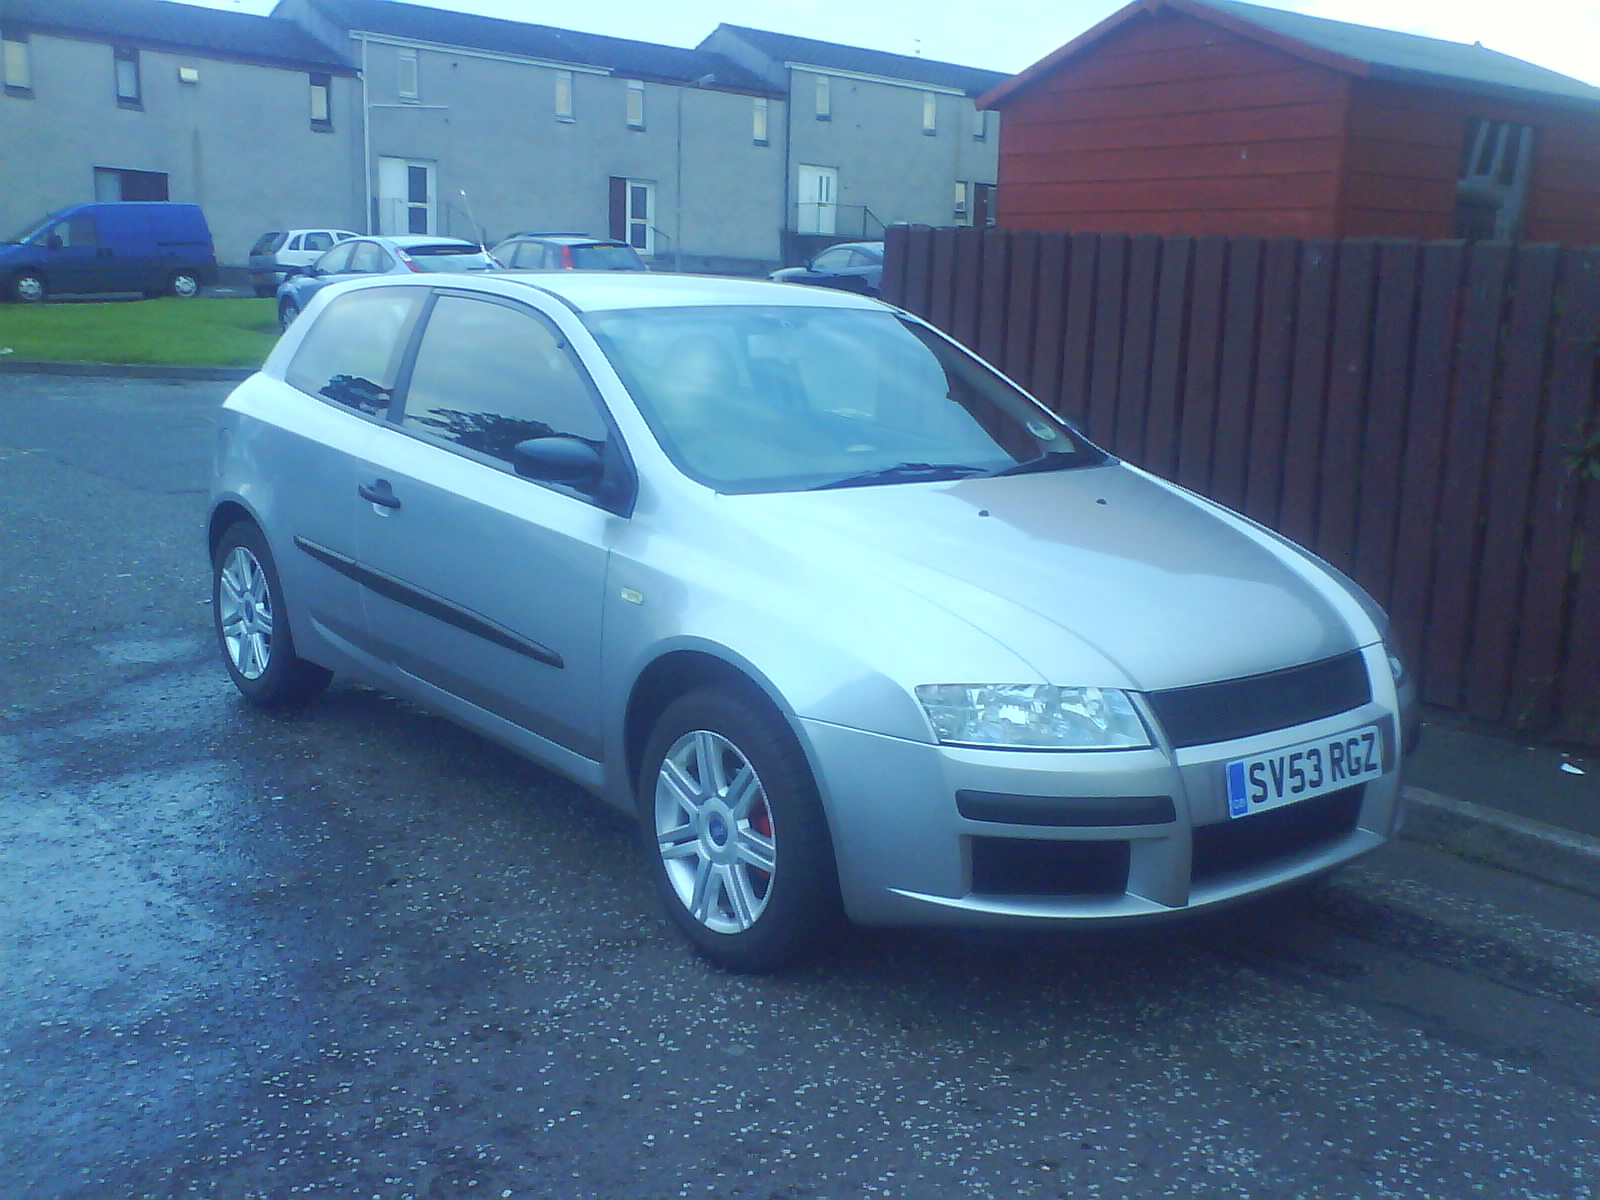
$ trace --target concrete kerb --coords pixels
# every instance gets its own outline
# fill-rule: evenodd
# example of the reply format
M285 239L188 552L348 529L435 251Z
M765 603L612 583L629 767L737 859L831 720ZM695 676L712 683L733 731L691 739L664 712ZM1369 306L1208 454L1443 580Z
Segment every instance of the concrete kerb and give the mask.
M1600 839L1514 814L1408 785L1403 791L1409 807L1402 837L1466 859L1600 898Z

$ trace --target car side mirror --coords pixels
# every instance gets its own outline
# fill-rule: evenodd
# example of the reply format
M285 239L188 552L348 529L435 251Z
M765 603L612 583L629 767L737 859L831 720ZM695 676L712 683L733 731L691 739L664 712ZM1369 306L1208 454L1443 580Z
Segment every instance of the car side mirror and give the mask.
M604 473L604 462L600 451L589 443L571 436L547 436L522 441L513 447L512 466L519 476L544 482L561 484L587 490L599 483Z

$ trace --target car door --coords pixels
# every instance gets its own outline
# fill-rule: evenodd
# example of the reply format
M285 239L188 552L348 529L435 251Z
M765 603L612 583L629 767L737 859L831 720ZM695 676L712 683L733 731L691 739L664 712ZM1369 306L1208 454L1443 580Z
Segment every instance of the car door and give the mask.
M72 293L86 293L109 290L104 281L108 250L100 245L97 217L91 213L77 213L53 225L36 240L44 244L44 265L49 287L53 292Z
M272 539L286 594L293 596L322 634L348 650L364 651L367 641L357 560L356 525L367 505L358 493L365 448L386 418L410 334L427 294L421 290L386 287L357 290L334 299L308 329L284 372L285 384L311 401L265 407L241 450L270 465L272 485L254 500Z
M405 392L403 414L371 443L361 482L369 502L358 527L358 553L373 577L365 596L367 620L376 650L412 679L536 734L591 762L600 756L599 680L602 603L610 543L624 521L573 490L520 478L511 468L512 446L525 439L561 433L602 448L613 436L589 379L550 317L509 301L442 290L427 317Z

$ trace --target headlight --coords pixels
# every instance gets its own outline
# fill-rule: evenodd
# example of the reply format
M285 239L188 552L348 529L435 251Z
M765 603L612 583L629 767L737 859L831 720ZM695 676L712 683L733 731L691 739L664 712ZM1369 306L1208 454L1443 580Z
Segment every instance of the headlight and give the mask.
M1093 687L1062 687L1042 684L1014 685L947 684L917 686L916 694L942 744L1060 750L1148 748L1154 743L1125 691Z

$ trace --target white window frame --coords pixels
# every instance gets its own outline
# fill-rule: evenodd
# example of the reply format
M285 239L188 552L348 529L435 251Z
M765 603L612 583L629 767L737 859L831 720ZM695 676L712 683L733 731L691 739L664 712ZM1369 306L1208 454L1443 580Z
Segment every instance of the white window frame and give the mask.
M988 112L982 109L974 108L973 113L973 119L972 136L974 141L983 142L988 140Z
M402 48L398 50L397 69L397 95L402 102L413 103L420 101L420 68L418 52L415 48Z
M647 256L655 254L655 233L653 214L655 208L654 183L650 180L626 179L624 218L625 240L642 254ZM642 213L635 211L635 189L641 190L644 195L644 209Z
M642 80L629 79L626 84L626 122L629 129L641 131L645 129L645 99L644 84Z
M574 97L574 89L573 72L569 70L556 70L554 82L554 115L558 121L570 123L575 121L573 101Z
M818 74L816 78L815 109L815 116L818 121L831 121L831 82L829 76Z
M970 224L972 220L972 186L970 182L957 180L954 185L954 216L959 224Z
M757 145L769 145L769 100L764 97L753 97L752 102L752 140Z
M332 86L330 74L314 72L308 75L309 93L310 123L313 130L321 132L331 131L333 127L332 114Z
M937 97L935 93L926 91L922 93L922 131L925 136L937 136Z
M117 102L122 107L142 108L142 68L139 49L118 45L114 50L114 67Z
M27 35L23 34L0 37L0 77L6 90L13 93L32 93L30 45Z

